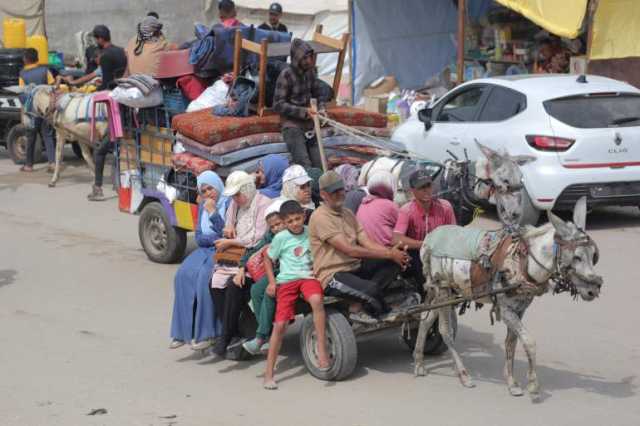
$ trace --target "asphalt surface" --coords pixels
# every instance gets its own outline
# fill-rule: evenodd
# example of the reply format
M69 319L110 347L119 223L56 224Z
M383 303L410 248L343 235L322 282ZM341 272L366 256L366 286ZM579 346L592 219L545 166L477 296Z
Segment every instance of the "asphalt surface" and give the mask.
M478 387L464 390L454 375L449 355L428 359L429 376L414 379L410 353L393 331L359 341L359 362L354 376L343 382L320 382L306 373L298 348L297 325L288 332L277 371L279 391L264 391L261 386L264 359L238 363L197 355L188 348L167 350L175 266L150 263L139 246L136 216L118 212L116 196L100 204L85 201L92 181L89 171L76 161L69 161L57 187L50 190L43 164L31 175L20 174L5 152L0 149L0 425L386 425L640 425L640 338L637 315L640 298L639 246L640 238L640 209L611 208L590 213L587 228L602 252L598 270L605 278L601 297L592 303L576 302L566 295L545 295L534 302L524 320L538 344L538 373L543 392L542 402L533 404L528 397L510 397L502 376L504 325L490 326L488 308L461 316L457 344ZM526 359L519 345L516 363L517 376L525 383ZM496 226L490 216L479 220L478 226Z

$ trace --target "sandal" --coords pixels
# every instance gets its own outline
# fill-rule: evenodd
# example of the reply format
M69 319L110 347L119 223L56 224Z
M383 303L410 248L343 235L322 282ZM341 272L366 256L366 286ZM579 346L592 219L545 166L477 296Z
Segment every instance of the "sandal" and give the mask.
M276 382L272 379L273 380L264 381L263 385L264 389L269 390L277 390L278 388L278 386Z
M18 169L22 172L25 172L30 173L34 171L32 166L28 166L24 165Z

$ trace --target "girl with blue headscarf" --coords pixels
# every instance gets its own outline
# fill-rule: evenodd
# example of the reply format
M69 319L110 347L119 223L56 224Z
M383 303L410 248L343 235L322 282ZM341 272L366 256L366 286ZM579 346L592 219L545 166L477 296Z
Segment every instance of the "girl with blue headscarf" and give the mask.
M284 155L278 154L271 154L266 156L265 156L259 164L257 172L257 185L259 188L260 193L272 199L278 198L281 194L282 186L282 180L284 172L289 166L289 161Z
M213 259L215 252L215 242L222 237L225 216L229 201L228 197L223 196L224 184L218 175L211 171L206 171L197 176L197 187L199 194L198 222L195 229L195 237L198 248L185 259L177 271L174 282L175 296L171 326L171 349L177 348L190 341L194 350L200 350L205 349L211 345L211 341L220 334L220 322L215 320L216 314L209 289L214 266Z

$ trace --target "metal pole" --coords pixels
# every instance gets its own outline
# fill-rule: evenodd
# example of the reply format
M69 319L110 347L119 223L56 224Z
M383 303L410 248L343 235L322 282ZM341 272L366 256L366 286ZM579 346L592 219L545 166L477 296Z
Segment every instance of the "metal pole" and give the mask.
M464 51L465 27L466 5L466 0L458 0L458 11L457 48L457 84L460 84L464 82Z

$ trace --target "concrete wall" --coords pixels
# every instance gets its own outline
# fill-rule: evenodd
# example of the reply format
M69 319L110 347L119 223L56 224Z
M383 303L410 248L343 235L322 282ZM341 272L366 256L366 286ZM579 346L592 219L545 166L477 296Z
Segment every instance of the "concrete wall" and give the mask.
M124 47L129 39L135 35L137 23L151 10L156 11L164 25L163 31L171 41L180 43L193 38L193 22L209 23L203 12L204 0L47 0L45 11L46 28L51 50L58 50L75 55L76 50L74 35L79 31L89 31L97 24L103 24L109 27L115 44Z

